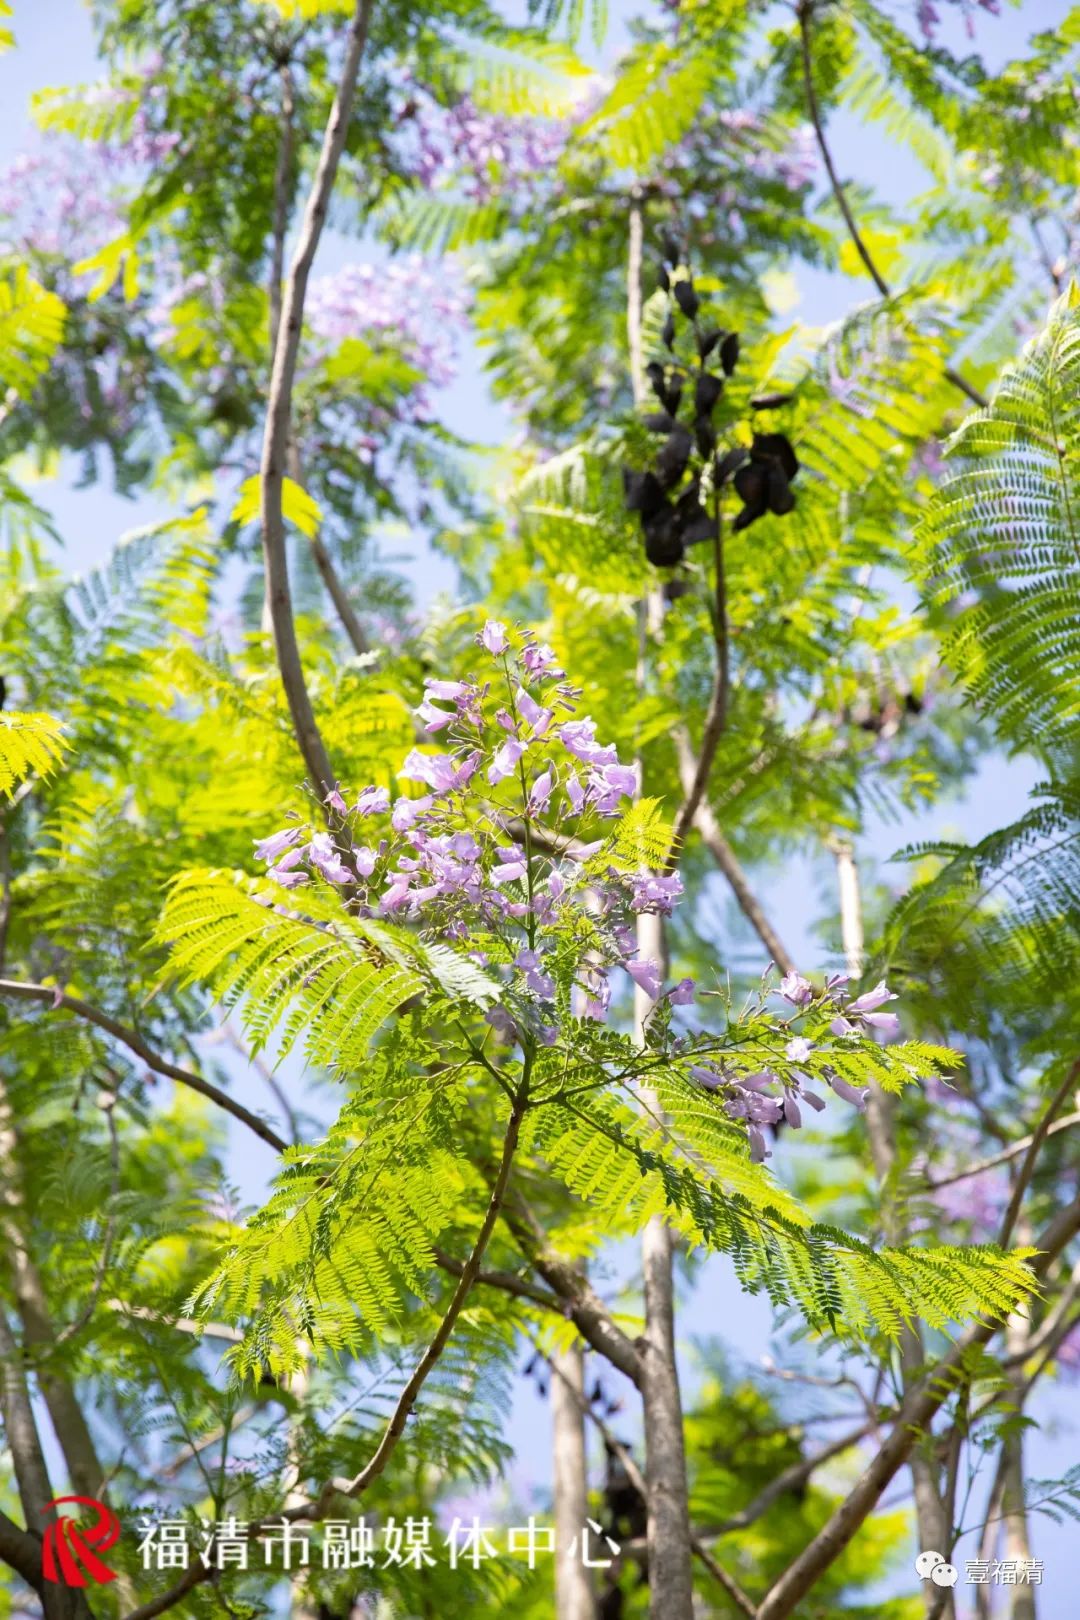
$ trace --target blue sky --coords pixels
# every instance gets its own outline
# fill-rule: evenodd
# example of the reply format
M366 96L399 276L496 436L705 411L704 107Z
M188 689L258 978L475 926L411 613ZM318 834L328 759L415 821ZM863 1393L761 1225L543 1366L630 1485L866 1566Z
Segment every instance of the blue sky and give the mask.
M96 69L88 11L78 0L15 0L17 52L0 58L0 164L7 164L28 138L28 98L36 88L95 77ZM961 800L871 827L858 853L869 870L907 842L959 833L972 839L1006 822L1022 809L1035 775L1030 763L989 757ZM51 510L65 541L68 567L81 570L101 560L124 531L168 514L154 499L126 500L101 483L78 489L71 466L60 477L36 488L35 496ZM768 1348L771 1320L765 1306L740 1294L725 1263L708 1267L682 1318L687 1340L712 1335L720 1323L739 1356L756 1361ZM819 862L789 861L761 876L760 889L796 956L817 966L822 949L812 927L823 910L832 910L829 860ZM875 131L868 131L839 118L833 131L845 171L899 202L920 187L917 167ZM1045 1429L1030 1445L1029 1471L1046 1476L1062 1472L1076 1457L1076 1388L1045 1391L1035 1409ZM1070 9L1065 0L1029 0L1018 8L1006 6L1000 20L977 13L978 42L993 63L1013 53L1031 30L1051 27ZM488 397L476 365L469 364L441 402L446 421L475 438L496 445L508 434L508 423ZM1035 1523L1036 1552L1048 1562L1040 1609L1043 1620L1071 1620L1076 1608L1071 1575L1070 1534L1040 1520ZM527 1385L518 1401L510 1429L521 1456L530 1459L515 1470L515 1486L547 1486L548 1412ZM832 319L862 294L851 282L826 274L799 272L800 317L816 324ZM247 1139L233 1144L232 1171L248 1195L255 1195L271 1165ZM442 560L418 553L410 569L421 598L452 587L451 571ZM963 49L962 25L951 14L942 30L945 43ZM338 240L330 242L323 263L328 268L356 249ZM616 39L624 34L627 0L611 0ZM245 1102L264 1107L265 1099L250 1081L241 1082ZM694 1353L687 1348L687 1383L694 1383Z

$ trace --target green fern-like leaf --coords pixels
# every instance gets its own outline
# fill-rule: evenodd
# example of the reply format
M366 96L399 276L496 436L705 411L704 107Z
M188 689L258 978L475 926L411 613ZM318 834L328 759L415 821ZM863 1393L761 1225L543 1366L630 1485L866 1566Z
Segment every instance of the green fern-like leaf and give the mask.
M37 713L0 713L0 793L10 797L17 783L34 772L45 778L54 771L62 757L66 744L60 723L48 715Z
M35 280L22 265L0 271L0 390L12 389L19 397L28 398L39 378L46 372L63 337L67 309L62 300Z
M935 497L922 532L929 553L924 576L926 592L935 604L954 607L945 653L956 673L1009 739L1050 749L1067 746L1080 732L1080 623L1075 584L1080 558L1080 293L1074 284L1052 308L1046 327L1001 378L988 409L972 415L950 442L949 455L958 468Z

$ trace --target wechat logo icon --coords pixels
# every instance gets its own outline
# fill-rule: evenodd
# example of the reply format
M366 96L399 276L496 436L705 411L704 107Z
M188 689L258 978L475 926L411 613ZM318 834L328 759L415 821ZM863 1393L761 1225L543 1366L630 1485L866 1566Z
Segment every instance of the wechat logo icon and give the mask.
M929 1579L938 1586L948 1588L956 1585L959 1577L957 1568L945 1560L939 1552L932 1550L926 1550L919 1553L915 1561L915 1568L919 1576L924 1580Z

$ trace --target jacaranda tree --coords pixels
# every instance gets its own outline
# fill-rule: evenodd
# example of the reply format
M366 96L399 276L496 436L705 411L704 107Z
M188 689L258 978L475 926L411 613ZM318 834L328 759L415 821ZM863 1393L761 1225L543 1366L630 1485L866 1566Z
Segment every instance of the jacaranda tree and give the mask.
M36 95L34 142L0 179L0 1390L4 1611L68 1620L272 1613L409 1620L455 1611L578 1620L871 1616L960 1620L958 1564L989 1618L1005 1556L1009 1615L1033 1620L1041 1582L1035 1514L1079 1515L1080 1477L1031 1478L1031 1394L1077 1361L1080 1197L1070 1145L1080 1114L1075 963L1079 960L1080 368L1073 118L1080 10L997 68L978 54L992 0L889 5L882 0L661 0L609 21L602 1L372 0L94 0L101 79ZM884 887L865 854L881 818L938 804L1006 754L1036 759L1042 778L1023 817L977 841L919 845L901 891ZM63 466L165 508L90 573L72 574L34 480ZM859 124L883 131L926 176L913 203L853 181ZM748 1372L717 1289L768 1303L776 1353ZM824 873L818 947L789 950L782 878ZM515 1457L509 1404L524 1383L550 1398L551 1458ZM454 569L456 591L421 606L391 547L403 531ZM825 330L793 318L800 275L816 271L845 304ZM478 446L449 382L502 409L507 443Z

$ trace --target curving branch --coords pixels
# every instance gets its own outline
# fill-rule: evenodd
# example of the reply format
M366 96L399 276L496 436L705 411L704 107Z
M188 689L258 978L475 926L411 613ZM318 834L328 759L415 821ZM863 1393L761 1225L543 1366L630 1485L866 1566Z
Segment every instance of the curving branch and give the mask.
M307 288L349 127L360 64L367 40L373 0L358 0L347 37L342 75L328 122L294 257L285 287L275 347L261 461L261 512L268 604L280 675L291 713L294 731L314 791L324 801L337 782L314 715L305 679L293 619L283 508L283 487L291 428L292 399Z
M106 1013L79 998L46 986L30 982L0 979L0 996L35 1001L58 1010L64 1009L101 1029L134 1053L153 1071L199 1093L238 1120L277 1152L284 1152L288 1145L267 1123L210 1081L161 1057L153 1051L139 1035Z
M435 1334L402 1391L377 1447L367 1464L351 1480L333 1480L322 1491L317 1506L320 1511L334 1494L339 1492L353 1498L359 1497L384 1471L402 1435L425 1382L441 1356L480 1271L483 1258L503 1205L527 1103L528 1065L512 1105L498 1170L483 1221L450 1302Z
M806 100L817 143L833 193L851 240L866 270L883 298L892 298L892 290L878 268L860 231L835 166L826 137L813 77L811 24L816 0L799 0L796 12L799 21L804 88ZM988 401L985 395L953 367L945 367L944 377L978 407L986 408Z
M601 1298L584 1275L549 1247L542 1226L526 1204L518 1199L504 1213L505 1221L522 1253L546 1284L563 1303L564 1314L572 1321L587 1344L605 1358L640 1390L644 1374L639 1342L632 1340L616 1323Z

